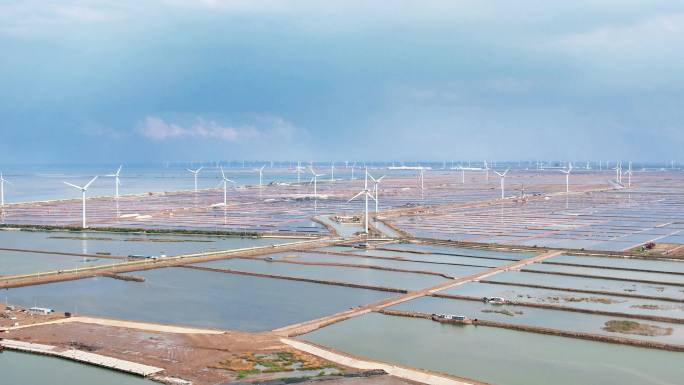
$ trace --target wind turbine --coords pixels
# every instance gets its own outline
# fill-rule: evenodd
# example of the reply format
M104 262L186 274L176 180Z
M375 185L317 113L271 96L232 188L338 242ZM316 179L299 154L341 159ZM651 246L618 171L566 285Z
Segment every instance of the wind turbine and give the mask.
M254 169L254 171L258 171L259 173L259 188L262 188L263 176L263 171L266 166L267 165L263 165L262 167L258 169Z
M199 168L195 170L188 168L185 169L190 172L194 175L194 191L195 193L198 192L198 185L197 180L199 172L204 168L202 167Z
M3 208L5 203L4 196L4 183L6 183L10 184L12 183L5 179L2 173L0 173L0 206L3 206Z
M317 197L317 178L326 175L324 174L316 174L312 167L310 167L310 170L313 176L310 182L314 184L314 199L318 198Z
M421 167L420 170L420 174L421 190L424 190L424 168Z
M484 167L486 175L486 181L490 180L489 179L489 168L488 163L485 159L484 163Z
M333 182L334 182L334 162L331 162L331 177L330 181Z
M297 170L296 168L297 176L297 183L300 184L301 180L300 181L300 176L302 172L303 168L301 167L301 163L299 160L297 163Z
M351 180L352 180L356 179L354 177L354 171L356 163L355 161L351 166Z
M229 182L235 184L235 182L227 178L222 167L220 167L221 175L222 175L224 194L224 208L227 207L227 183Z
M120 166L116 172L117 173L105 175L107 177L111 177L115 178L115 198L119 200L119 195L120 177L120 173L122 169L122 165L120 165Z
M510 170L511 169L507 169L502 173L500 173L496 171L494 171L499 177L500 175L501 194L501 199L503 200L505 197L505 179L506 175Z
M62 182L65 183L65 184L75 188L81 190L82 194L82 228L85 229L87 228L86 219L86 192L90 186L98 177L99 176L95 176L84 186L83 187L72 184L68 182Z
M628 164L628 170L626 173L628 176L628 188L631 188L631 184L632 170L632 164L631 160Z
M374 200L375 199L369 190L367 185L368 183L368 174L366 169L366 176L365 180L364 189L357 194L348 201L348 203L363 195L365 199L365 222L364 231L367 235L369 232L369 222L368 199L370 198Z
M380 182L386 177L384 175L376 180L372 175L368 174L368 175L374 183L373 194L374 192L375 199L374 197L375 203L375 213L378 214L379 212L379 186Z
M566 194L569 194L569 176L572 170L572 163L568 163L568 169L566 170L559 170L566 175Z

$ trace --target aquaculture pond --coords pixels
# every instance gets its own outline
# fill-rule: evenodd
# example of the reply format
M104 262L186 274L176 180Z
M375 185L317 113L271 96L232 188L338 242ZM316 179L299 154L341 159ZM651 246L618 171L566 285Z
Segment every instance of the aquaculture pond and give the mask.
M90 254L102 253L121 256L126 256L130 254L157 255L177 255L202 252L217 251L294 242L299 239L279 238L264 238L165 234L121 233L103 232L77 232L0 230L0 248L6 248Z
M264 331L320 317L386 298L394 293L266 278L260 278L224 273L203 271L187 268L164 268L132 273L136 276L145 278L145 282L133 282L101 277L10 289L3 292L10 304L48 307L61 311L131 320L250 331Z
M499 305L477 301L429 297L421 297L392 307L391 309L421 312L431 314L435 313L464 315L470 318L495 321L518 325L527 325L536 327L589 333L673 344L684 345L684 325L675 323L668 323L600 315L536 308L514 305ZM633 321L655 327L664 334L652 335L644 335L620 333L610 329L605 329L607 321Z
M383 248L394 250L403 251L410 251L426 253L440 253L452 255L473 256L487 257L504 258L514 260L518 260L528 258L534 256L536 253L526 252L517 252L488 249L482 249L458 247L454 247L439 245L409 243L397 243L388 245Z
M683 353L641 348L508 330L496 328L447 325L428 320L389 316L373 313L366 315L331 325L300 337L301 339L342 351L376 360L447 373L498 385L520 385L543 384L566 385L589 384L616 385L681 385Z
M72 269L90 266L116 263L122 261L117 259L63 255L58 254L23 252L0 250L0 276L29 274L31 273Z
M684 274L684 261L655 259L628 258L606 257L582 256L562 255L550 258L544 261L549 262L582 265L588 265L604 267L624 268L649 270Z
M197 264L200 266L256 273L313 279L345 282L365 285L414 290L434 286L444 282L446 278L432 275L389 271L353 267L319 266L291 264L251 259L240 259L236 258L209 262Z
M678 318L684 318L684 301L678 302L633 298L616 295L600 295L569 291L544 289L505 285L472 282L439 292L441 294L451 294L475 297L501 297L512 301L554 305L582 309L650 315Z
M668 283L666 282L684 285L684 274L680 275L637 271L616 270L590 267L574 266L557 265L541 263L537 263L526 266L524 270L540 272L565 273L591 276L598 277L606 277L617 278L627 280L638 280Z
M152 385L157 383L155 382L131 375L61 359L9 351L4 351L0 356L0 378L3 384L30 385L48 384L53 385Z
M269 254L268 256L278 261L313 263L334 263L373 266L378 266L393 269L399 269L431 272L445 274L454 277L459 277L474 274L486 269L486 267L465 266L453 265L441 263L431 263L384 259L378 258L370 258L358 256L351 256L317 253L313 252L309 253L298 253L285 253Z

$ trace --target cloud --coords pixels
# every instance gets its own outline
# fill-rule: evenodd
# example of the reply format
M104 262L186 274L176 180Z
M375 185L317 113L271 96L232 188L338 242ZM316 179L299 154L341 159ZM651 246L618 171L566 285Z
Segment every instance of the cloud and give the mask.
M160 141L183 138L207 139L213 139L231 143L243 143L258 140L290 140L296 137L297 128L285 119L268 115L259 115L254 120L253 124L238 126L227 126L220 124L215 121L197 117L194 123L186 126L166 121L160 117L149 116L140 124L138 131L141 135L151 140Z

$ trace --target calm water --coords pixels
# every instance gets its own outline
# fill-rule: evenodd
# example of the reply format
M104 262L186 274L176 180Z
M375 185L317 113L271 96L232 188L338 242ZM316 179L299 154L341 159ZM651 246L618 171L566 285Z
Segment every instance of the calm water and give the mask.
M121 261L114 259L70 256L52 254L48 254L24 252L4 251L0 250L0 276L5 275L15 275L58 270L77 268L89 266L116 263Z
M334 263L381 266L391 268L441 273L456 277L467 276L485 270L485 268L462 266L428 263L405 261L389 260L359 257L313 253L301 253L287 253L271 254L270 256L280 259L291 261L322 263Z
M635 314L645 314L680 318L684 318L684 303L675 303L667 301L657 301L615 296L589 294L556 290L541 289L472 282L446 290L440 293L463 295L478 297L490 296L501 297L515 301L559 305L576 308L584 309L619 312ZM606 300L612 303L586 302L572 301L573 298L589 298L595 300ZM642 308L645 305L656 307L655 309Z
M396 257L420 261L446 263L465 264L488 266L495 267L512 263L514 261L493 259L438 254L421 254L405 252L382 250L372 249L366 250L343 246L332 246L321 249L326 251L351 253L356 255L365 256Z
M374 359L442 372L499 385L540 385L544 384L563 385L591 384L612 385L677 385L682 383L684 353L679 353L602 343L494 328L447 325L427 320L388 316L373 313L328 326L300 338L350 353Z
M416 311L426 313L440 313L465 315L472 318L539 327L544 327L569 331L575 331L613 336L619 336L634 339L684 345L684 325L651 321L645 321L591 314L587 314L546 309L542 309L510 305L496 305L475 301L461 300L430 297L423 297L396 305L391 309ZM642 336L630 334L621 334L602 330L605 322L611 320L630 320L666 328L673 328L673 333L668 336ZM512 312L522 312L513 316L485 311L501 311L508 310Z
M264 331L328 315L356 306L387 298L391 293L301 282L251 277L222 273L201 271L184 268L166 268L132 273L146 278L145 282L130 282L100 277L73 281L3 290L0 295L6 295L10 304L50 307L57 310L122 319L250 331Z
M400 243L386 246L387 249L412 251L431 252L469 256L493 257L498 258L505 258L513 260L518 260L531 257L535 253L513 252L480 249L476 249L457 247L453 247L438 245L404 243Z
M44 232L0 230L0 248L12 248L89 254L104 253L120 256L126 256L131 254L154 255L177 255L202 252L226 250L293 242L298 239L207 236L177 235L158 235L109 233L105 232Z
M515 283L534 284L548 286L589 290L632 293L654 296L672 297L673 298L684 299L684 288L679 286L657 285L636 283L620 281L592 278L563 276L544 274L529 272L507 271L488 278L490 280L511 283Z
M262 260L240 259L230 259L207 262L198 265L202 266L236 270L240 271L317 279L346 282L360 284L412 290L434 286L443 283L447 279L437 276L412 273L397 272L358 268L323 266L314 266L290 264L267 262Z
M0 377L2 384L13 385L91 385L95 384L102 385L151 385L157 383L142 378L92 366L85 365L61 359L6 351L0 354Z
M544 264L545 263L537 263L524 267L527 270L550 272L558 272L596 276L615 277L613 278L640 280L644 280L660 282L670 282L684 284L684 275L675 275L659 273L612 270L598 268L571 266Z
M601 266L651 270L684 273L684 261L675 261L649 260L633 258L610 258L602 257L580 256L562 255L550 258L546 261L553 262Z

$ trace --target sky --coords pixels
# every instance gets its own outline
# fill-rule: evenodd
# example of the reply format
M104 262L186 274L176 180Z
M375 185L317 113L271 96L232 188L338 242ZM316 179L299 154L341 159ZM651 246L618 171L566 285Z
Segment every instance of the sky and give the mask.
M545 0L445 0L441 1L313 0L289 1L230 0L60 1L1 0L0 11L0 163L78 163L216 160L426 160L509 159L684 161L684 3L680 0Z

